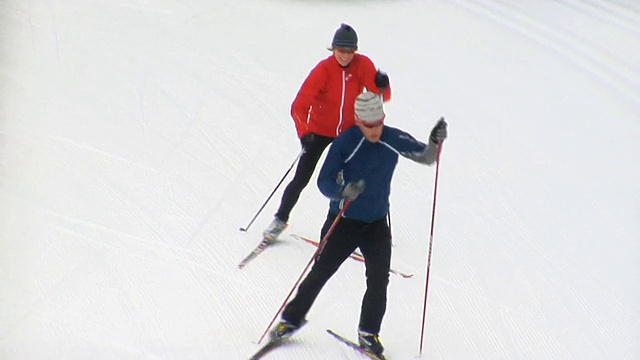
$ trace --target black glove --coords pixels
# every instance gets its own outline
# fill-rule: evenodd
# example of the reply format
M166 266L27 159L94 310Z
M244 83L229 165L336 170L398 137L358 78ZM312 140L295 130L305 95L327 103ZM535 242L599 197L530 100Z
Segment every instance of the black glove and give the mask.
M357 182L350 182L346 185L342 191L341 197L351 201L355 200L365 189L365 184L364 180L360 180Z
M302 147L306 149L306 148L312 144L315 139L315 134L313 133L309 133L304 135L300 139Z
M380 91L384 91L389 85L389 79L388 75L384 72L380 70L378 70L375 77L375 83L376 85Z
M443 117L439 119L439 120L433 128L429 137L430 141L439 144L447 138L447 124Z

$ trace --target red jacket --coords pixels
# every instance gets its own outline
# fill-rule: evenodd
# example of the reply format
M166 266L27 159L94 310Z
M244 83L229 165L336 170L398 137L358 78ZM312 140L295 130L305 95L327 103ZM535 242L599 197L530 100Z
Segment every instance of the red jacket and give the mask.
M365 89L380 94L379 90L375 84L375 78L377 71L373 63L367 56L357 53L347 68L342 68L337 61L333 54L318 63L312 70L303 83L291 107L291 115L295 123L297 133L300 138L309 133L313 133L334 138L355 124L354 103L357 96ZM384 101L388 101L392 95L388 86L384 92L383 97Z

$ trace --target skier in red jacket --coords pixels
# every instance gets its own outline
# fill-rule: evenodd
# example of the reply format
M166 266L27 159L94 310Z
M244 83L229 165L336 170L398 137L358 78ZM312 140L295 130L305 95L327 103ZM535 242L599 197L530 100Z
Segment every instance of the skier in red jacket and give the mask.
M332 55L320 61L311 71L303 83L291 107L291 113L303 151L298 163L295 175L284 191L280 205L273 221L263 233L265 239L274 240L280 235L286 226L290 213L297 202L301 192L306 187L325 148L340 134L355 124L354 104L356 97L366 89L382 96L385 102L391 99L388 74L376 69L372 61L365 55L358 53L358 40L356 32L350 25L342 24L335 32L330 48Z

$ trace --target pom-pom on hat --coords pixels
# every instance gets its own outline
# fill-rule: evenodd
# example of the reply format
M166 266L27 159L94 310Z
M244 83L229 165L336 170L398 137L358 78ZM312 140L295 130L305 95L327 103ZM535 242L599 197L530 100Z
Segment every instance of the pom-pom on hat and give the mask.
M383 108L383 103L379 95L375 93L366 91L357 96L355 103L355 112L357 119L365 125L377 125L381 124L385 117L385 114Z
M336 31L333 38L331 45L331 50L338 48L344 48L356 50L358 49L358 38L356 32L350 25L342 23L340 27Z

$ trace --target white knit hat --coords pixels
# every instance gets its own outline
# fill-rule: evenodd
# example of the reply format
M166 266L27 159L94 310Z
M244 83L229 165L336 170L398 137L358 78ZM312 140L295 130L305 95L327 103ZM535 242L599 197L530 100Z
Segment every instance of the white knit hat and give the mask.
M383 104L380 96L372 92L365 91L358 96L355 101L355 113L358 119L364 123L375 123L381 121L385 116L383 108Z

